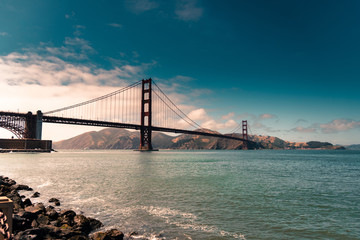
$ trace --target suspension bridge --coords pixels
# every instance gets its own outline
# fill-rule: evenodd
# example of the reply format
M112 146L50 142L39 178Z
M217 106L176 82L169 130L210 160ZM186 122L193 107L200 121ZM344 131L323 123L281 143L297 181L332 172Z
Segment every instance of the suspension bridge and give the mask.
M0 127L4 128L10 131L20 139L26 139L41 140L43 122L47 123L68 124L131 129L140 131L140 143L139 150L144 151L149 151L153 150L152 143L152 132L156 131L172 133L179 133L223 138L235 140L243 142L243 149L247 149L254 148L256 143L248 139L248 125L245 119L235 130L242 130L241 135L215 133L211 131L204 131L201 126L191 119L178 107L174 103L160 88L150 77L150 79L142 80L103 96L73 105L42 113L39 109L36 114L30 113L0 112Z

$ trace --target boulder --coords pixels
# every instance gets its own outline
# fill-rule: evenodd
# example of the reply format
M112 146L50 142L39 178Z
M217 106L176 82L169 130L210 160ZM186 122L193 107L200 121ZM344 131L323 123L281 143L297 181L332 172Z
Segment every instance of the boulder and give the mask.
M77 215L73 210L64 210L59 212L52 206L45 207L43 203L32 204L31 200L20 195L18 191L23 190L32 190L29 186L18 184L13 180L2 176L0 176L0 195L4 195L10 198L14 202L13 229L14 239L20 240L37 239L61 239L84 240L89 240L88 233L103 226L101 222L92 218L88 218L81 214ZM113 229L104 233L104 239L123 239L123 233L117 230ZM48 201L56 204L54 205L60 205L60 201L56 198L52 198ZM41 195L36 191L32 197L37 197Z
M23 205L25 207L31 206L32 204L31 200L28 198L26 198L23 202L22 206Z
M105 232L99 232L95 233L92 237L93 240L123 240L124 236L124 234L120 231L116 229L112 229Z
M36 220L37 222L40 226L47 225L50 223L49 218L48 216L41 214L39 215L38 216Z
M13 202L14 206L14 212L18 212L23 206L23 204L21 198L19 194L16 190L13 190L9 191L11 192L7 191L6 197L10 198Z
M31 221L35 219L37 216L37 214L31 212L25 211L23 209L16 214L21 218L23 218Z
M73 220L76 215L76 214L73 210L65 209L67 210L63 210L60 212L60 216L62 217L66 217L72 220Z
M74 218L74 225L73 227L77 230L83 232L87 234L89 234L92 230L89 219L83 215L76 215Z
M27 229L31 228L31 221L29 219L22 217L17 214L14 214L13 217L13 232L16 233L20 231L23 231Z
M31 227L34 228L40 227L39 226L39 225L35 219L31 222Z
M19 240L38 239L43 239L46 233L46 230L42 228L32 228L24 231L18 232L14 237L15 240Z
M93 231L102 227L103 227L103 225L99 220L92 218L89 217L88 219L90 223L91 229Z
M51 203L53 203L57 206L60 206L60 201L59 200L55 198L53 198L49 199L50 204Z
M38 215L38 214L43 213L45 212L45 208L43 204L41 203L39 203L35 205L31 205L25 208L26 213L27 212L31 212L30 213Z
M62 226L66 225L70 226L70 227L74 225L74 220L73 222L75 215L76 217L76 213L72 210L66 209L68 210L62 210L59 215L58 222L57 226Z
M29 186L20 184L14 184L16 185L12 185L11 188L11 189L19 191L23 190L30 191L32 190Z
M80 235L75 235L77 236L73 236L69 239L72 240L86 240L90 239L86 236Z
M57 220L59 215L57 211L53 209L47 209L46 214L49 218L51 220Z
M35 192L32 196L32 198L35 198L40 197L40 193L39 192Z

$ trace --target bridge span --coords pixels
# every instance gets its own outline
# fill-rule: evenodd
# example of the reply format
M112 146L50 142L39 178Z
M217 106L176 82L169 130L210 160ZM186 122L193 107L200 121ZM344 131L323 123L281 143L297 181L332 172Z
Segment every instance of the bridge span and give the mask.
M140 130L140 143L139 150L144 151L149 151L153 150L151 139L152 133L154 131L215 137L235 140L243 142L243 149L251 149L255 147L256 143L248 139L248 126L246 120L242 121L242 138L231 134L224 134L202 131L201 126L192 120L174 104L150 78L138 82L114 92L88 101L43 113L39 110L36 114L29 113L21 113L0 111L0 127L7 129L20 139L34 139L41 140L42 130L42 122L50 123L80 125L106 127ZM195 128L194 130L187 129L190 127Z

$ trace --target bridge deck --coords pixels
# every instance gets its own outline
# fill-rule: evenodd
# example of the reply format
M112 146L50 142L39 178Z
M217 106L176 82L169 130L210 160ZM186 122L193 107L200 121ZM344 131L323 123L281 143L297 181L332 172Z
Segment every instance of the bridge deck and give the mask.
M135 124L118 123L112 122L103 121L89 120L82 119L68 118L48 116L43 116L43 122L53 123L68 124L82 125L93 126L105 127L120 128L124 128L137 130L141 130L141 125ZM156 131L174 133L178 133L194 135L199 135L204 136L224 138L251 143L255 143L255 142L241 138L228 135L196 131L179 129L151 126L152 131Z

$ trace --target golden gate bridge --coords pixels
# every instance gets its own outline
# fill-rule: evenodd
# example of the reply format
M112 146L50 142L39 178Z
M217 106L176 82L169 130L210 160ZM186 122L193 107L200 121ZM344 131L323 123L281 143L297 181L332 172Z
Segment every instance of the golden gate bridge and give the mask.
M241 126L242 132L241 136L230 134L223 134L207 131L203 131L201 126L191 119L180 109L173 102L160 88L151 78L142 80L103 96L73 105L42 113L40 110L35 114L30 113L0 112L0 127L4 128L12 132L20 139L28 139L41 140L43 122L48 123L68 124L120 128L140 130L140 143L139 150L144 151L149 151L153 150L152 143L152 131L158 131L172 133L179 133L223 138L241 141L243 142L243 149L247 149L254 148L256 143L248 139L248 124L246 120L242 120L242 125L235 129L239 129Z

